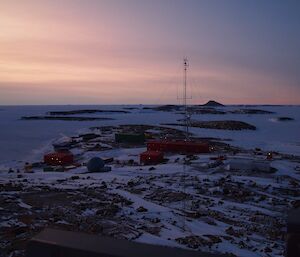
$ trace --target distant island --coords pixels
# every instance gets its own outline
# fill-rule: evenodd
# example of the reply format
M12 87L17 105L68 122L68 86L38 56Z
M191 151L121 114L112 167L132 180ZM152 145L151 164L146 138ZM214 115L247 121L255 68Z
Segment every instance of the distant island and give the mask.
M221 107L226 106L222 104L213 100L209 100L207 103L202 105L203 106L216 107L220 107L223 106Z

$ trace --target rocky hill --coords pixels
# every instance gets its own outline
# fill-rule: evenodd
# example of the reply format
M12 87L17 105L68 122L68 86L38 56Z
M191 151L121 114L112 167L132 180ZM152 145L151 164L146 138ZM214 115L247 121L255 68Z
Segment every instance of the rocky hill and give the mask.
M208 101L205 105L204 103L203 106L215 107L226 106L222 104L213 100Z

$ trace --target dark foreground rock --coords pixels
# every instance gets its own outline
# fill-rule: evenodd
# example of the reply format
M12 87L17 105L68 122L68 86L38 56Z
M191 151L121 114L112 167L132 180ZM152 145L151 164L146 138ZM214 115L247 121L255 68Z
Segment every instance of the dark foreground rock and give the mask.
M25 250L28 240L41 231L43 228L48 227L74 231L80 231L92 234L98 234L123 239L134 239L140 236L141 232L135 229L129 217L121 218L122 213L120 209L130 206L132 203L125 198L117 194L110 193L104 188L96 188L90 189L81 187L81 188L72 190L64 189L57 189L46 186L33 187L25 186L20 183L18 186L10 184L2 184L0 185L3 190L0 196L0 202L2 209L0 209L0 243L0 256L25 256Z
M194 235L192 236L188 236L180 238L176 238L175 240L179 243L188 246L189 248L196 249L207 246L210 247L214 244L222 242L221 238L219 236L209 235L208 235L205 237L203 237Z

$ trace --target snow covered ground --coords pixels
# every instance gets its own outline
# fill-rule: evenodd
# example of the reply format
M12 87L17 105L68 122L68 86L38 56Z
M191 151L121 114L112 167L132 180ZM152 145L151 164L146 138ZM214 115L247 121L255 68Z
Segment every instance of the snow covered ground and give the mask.
M241 147L238 151L220 149L216 152L189 157L177 154L167 154L167 163L154 166L156 167L139 165L139 154L146 149L144 145L127 147L113 144L113 131L89 130L89 127L109 125L114 126L122 124L148 124L173 123L182 116L174 112L160 112L136 106L128 113L109 113L86 114L81 116L108 116L115 119L110 121L79 122L61 121L28 121L20 120L20 116L43 115L48 111L101 108L120 110L126 106L49 106L45 107L1 107L1 139L2 165L0 172L0 254L7 256L12 253L24 256L24 242L44 227L49 226L111 236L150 243L189 248L209 252L230 253L234 256L250 257L259 256L284 256L286 217L289 210L300 205L300 137L299 133L300 107L286 106L256 106L252 108L277 112L273 114L254 114L192 115L195 120L235 120L244 121L256 126L258 130L250 131L232 131L192 128L191 132L198 136L230 139L233 141L220 141ZM86 142L80 137L75 138L78 142L71 150L76 156L78 162L85 164L92 156L113 157L114 161L110 165L113 171L106 173L87 173L85 165L63 172L43 172L43 165L33 169L33 173L24 173L24 160L41 161L42 154L50 150L52 141L61 137L61 134L75 136L82 131L97 133L99 137ZM267 151L279 151L269 163L273 169L273 173L257 172L249 172L242 169L235 171L228 170L228 163L234 158L265 159ZM105 144L112 148L102 151L87 151L92 144ZM221 154L228 158L221 163L210 159ZM277 117L292 117L294 121L277 122ZM261 154L257 155L252 152L255 147L262 148ZM245 107L230 106L218 108L229 110ZM148 132L157 132L154 128ZM41 150L32 152L35 148Z

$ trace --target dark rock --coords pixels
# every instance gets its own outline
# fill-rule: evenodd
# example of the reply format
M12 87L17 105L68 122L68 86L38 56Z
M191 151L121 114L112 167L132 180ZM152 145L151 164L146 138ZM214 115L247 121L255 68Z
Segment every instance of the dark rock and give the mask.
M264 252L268 253L272 252L272 249L268 247L267 246L264 250Z
M161 230L161 229L160 227L148 226L142 226L141 229L142 229L146 232L153 235L159 236L159 234Z
M161 106L150 108L157 111L178 111L182 109L182 106L178 105L163 105Z
M176 202L181 201L185 199L189 199L190 197L190 195L186 194L186 193L174 191L162 189L159 189L150 194L145 196L146 199L149 199L160 202Z
M146 212L149 210L147 209L142 206L141 206L137 208L137 212Z
M158 218L154 218L150 220L152 221L150 222L155 223L159 223L161 220Z
M293 208L300 208L300 200L295 200L291 202L291 204Z
M115 214L119 211L119 207L117 205L113 204L108 204L110 205L103 206L101 209L97 210L96 214L101 216L102 217L111 217L115 216Z
M25 120L52 120L69 121L87 121L104 120L113 120L112 118L102 117L80 117L70 116L72 117L66 116L24 116L20 119Z
M103 181L101 184L100 188L102 189L106 189L108 187L106 183L106 182Z
M213 235L202 235L209 238L212 243L212 244L221 243L222 241L222 240L219 236Z
M264 110L254 109L237 109L239 110L230 111L230 113L237 114L273 114L274 112Z
M99 135L92 133L87 133L85 134L80 134L79 137L81 137L84 141L88 141L99 137Z
M203 106L217 107L226 106L222 104L213 100L208 101L205 105L204 103Z
M174 239L179 243L185 245L190 248L197 249L204 246L208 246L210 247L214 244L211 241L199 236L185 236L187 237L178 238Z
M220 115L225 114L227 113L224 111L214 109L216 108L208 107L198 106L192 105L194 106L190 106L187 108L189 113L192 114L216 114ZM184 113L179 113L182 114Z
M293 121L294 119L295 118L287 117L278 117L277 120L280 121Z
M185 212L184 213L186 217L193 218L197 219L201 217L207 216L207 212L203 210L202 211L188 212L187 211Z
M88 109L83 109L85 110L81 110L63 111L53 111L49 112L49 115L68 115L81 114L85 114L102 113L130 113L129 111L119 110L106 110ZM125 109L124 107L123 109Z
M240 231L236 230L232 229L234 228L230 226L230 227L225 230L226 233L232 236L239 237L240 237L244 234Z
M222 121L191 121L191 122L190 126L193 127L209 129L231 130L256 130L256 127L252 125L245 122L233 120L226 120ZM185 124L177 123L167 123L162 125L178 126L182 126Z

